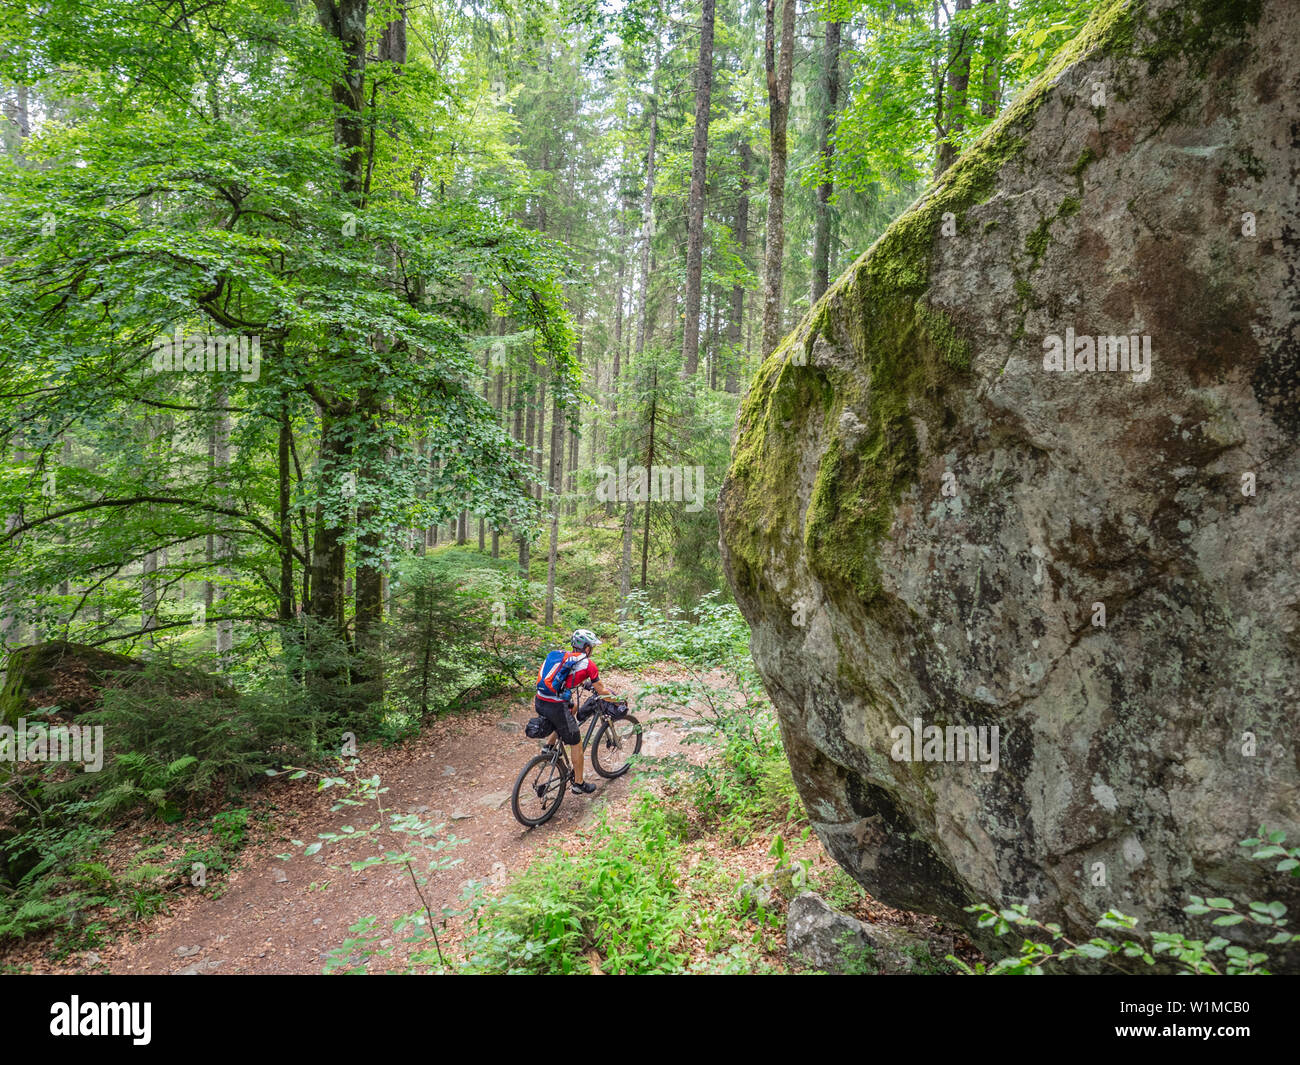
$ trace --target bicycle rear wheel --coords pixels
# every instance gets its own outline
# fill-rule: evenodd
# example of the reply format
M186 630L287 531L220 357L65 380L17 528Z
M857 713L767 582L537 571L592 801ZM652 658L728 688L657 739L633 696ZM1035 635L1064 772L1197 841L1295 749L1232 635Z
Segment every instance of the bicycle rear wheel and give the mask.
M549 820L561 806L567 785L567 767L551 755L539 754L529 761L519 775L512 796L512 809L515 817L522 824L529 827L535 827Z
M603 722L593 738L591 753L592 763L598 774L608 779L612 779L622 775L629 769L632 757L640 752L642 744L642 727L635 717L628 715L615 720L609 718Z

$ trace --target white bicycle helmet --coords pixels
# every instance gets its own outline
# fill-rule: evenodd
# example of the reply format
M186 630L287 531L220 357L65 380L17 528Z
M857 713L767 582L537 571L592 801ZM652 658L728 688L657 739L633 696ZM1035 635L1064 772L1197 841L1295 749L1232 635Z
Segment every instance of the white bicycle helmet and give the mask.
M601 643L597 636L591 630L583 629L579 629L574 631L571 638L571 644L574 649L580 651L586 651Z

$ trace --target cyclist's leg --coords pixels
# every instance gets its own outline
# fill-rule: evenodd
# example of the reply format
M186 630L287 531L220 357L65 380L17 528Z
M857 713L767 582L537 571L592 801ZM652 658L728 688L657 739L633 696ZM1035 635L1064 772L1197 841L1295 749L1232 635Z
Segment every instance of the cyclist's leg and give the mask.
M535 702L536 712L547 719L555 726L557 733L557 740L569 748L575 783L582 784L583 756L580 731L571 709L566 704L550 702L536 697Z
M566 719L566 727L562 732L562 738L569 747L574 776L574 782L579 785L583 784L584 779L583 775L585 758L581 740L581 731L570 706L563 706L563 714Z

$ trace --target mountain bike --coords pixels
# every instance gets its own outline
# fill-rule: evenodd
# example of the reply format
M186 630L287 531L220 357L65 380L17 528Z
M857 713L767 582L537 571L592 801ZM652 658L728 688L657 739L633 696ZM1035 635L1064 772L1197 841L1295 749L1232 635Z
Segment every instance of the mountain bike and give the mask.
M512 795L512 810L517 820L525 826L535 827L549 820L559 809L574 774L567 749L557 735L553 747L533 757L519 774ZM581 727L582 713L595 698L599 706L592 708L582 741L584 753L590 743L592 764L598 774L607 779L614 779L629 771L632 757L640 752L642 744L642 726L634 716L616 713L591 690L589 682L583 682L589 696L574 710Z

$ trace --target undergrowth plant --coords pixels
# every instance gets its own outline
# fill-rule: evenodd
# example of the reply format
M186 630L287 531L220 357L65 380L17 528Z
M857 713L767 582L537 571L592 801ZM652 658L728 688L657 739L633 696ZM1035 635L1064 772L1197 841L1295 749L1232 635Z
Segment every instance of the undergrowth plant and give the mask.
M687 847L674 827L667 804L647 790L636 795L627 819L611 817L607 808L599 810L582 849L574 854L559 853L530 865L499 897L488 900L476 914L475 932L467 942L465 972L511 974L650 974L696 972L754 972L768 969L758 948L775 946L768 923L737 905L735 876L707 861L696 864L686 876ZM734 900L719 907L718 898Z
M663 758L654 773L682 775L688 780L689 801L697 816L706 824L723 826L733 841L744 841L763 828L802 816L802 809L785 754L776 715L764 691L749 651L749 629L735 604L720 602L717 593L704 596L690 617L666 617L633 592L631 617L619 629L621 644L609 652L608 663L629 667L670 660L678 678L642 684L637 691L637 707L653 712L677 714L692 722L682 742L715 747L720 756L699 763L683 758Z
M991 929L999 936L1009 933L1013 927L1032 930L1038 938L1024 938L1018 955L1004 958L986 967L982 962L973 967L951 955L946 959L966 975L1041 975L1047 966L1077 958L1088 959L1126 973L1130 968L1115 961L1116 956L1154 966L1159 955L1174 963L1183 973L1197 975L1269 975L1267 952L1235 944L1219 934L1207 940L1193 939L1181 933L1151 932L1147 940L1125 939L1118 942L1100 935L1079 943L1067 937L1059 924L1042 922L1029 916L1026 905L1014 905L1000 910L983 903L965 909L979 915L978 927ZM1190 916L1216 915L1210 924L1223 928L1246 923L1275 931L1265 945L1282 946L1300 942L1300 935L1287 930L1287 906L1280 901L1250 902L1240 911L1233 900L1223 897L1205 898L1194 895L1183 909ZM1283 848L1286 834L1261 825L1256 836L1240 841L1241 848L1255 848L1251 860L1279 859L1274 870L1300 877L1300 848ZM1110 909L1095 924L1100 929L1133 932L1139 919Z

